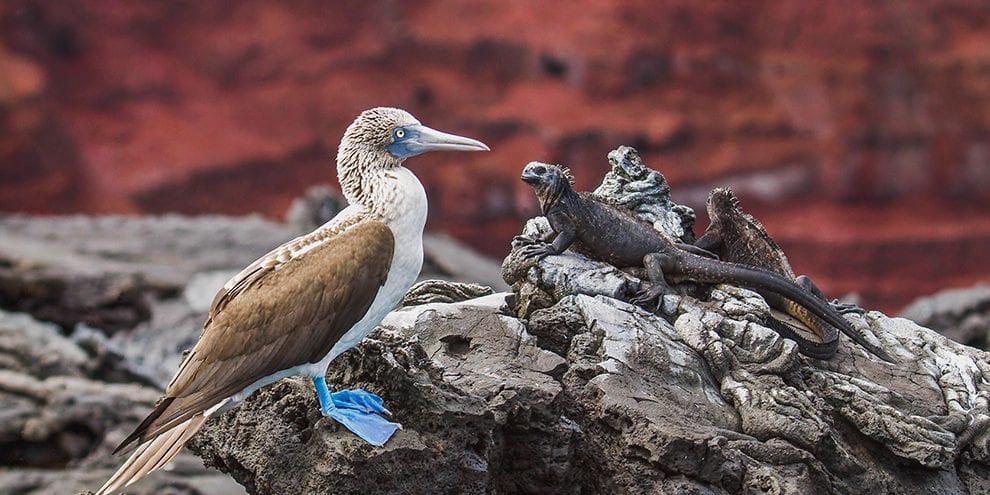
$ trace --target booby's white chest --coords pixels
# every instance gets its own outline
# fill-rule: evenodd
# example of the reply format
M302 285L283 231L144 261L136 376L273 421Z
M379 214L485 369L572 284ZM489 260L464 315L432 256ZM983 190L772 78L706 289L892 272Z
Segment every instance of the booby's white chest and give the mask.
M381 195L375 203L388 206L386 210L378 212L392 231L394 238L394 251L388 277L365 316L348 331L319 363L315 364L310 372L314 376L323 375L330 362L339 354L354 346L376 327L388 312L394 309L419 275L423 261L423 233L428 211L427 199L423 186L411 171L403 167L398 167L384 173L383 187L375 192Z

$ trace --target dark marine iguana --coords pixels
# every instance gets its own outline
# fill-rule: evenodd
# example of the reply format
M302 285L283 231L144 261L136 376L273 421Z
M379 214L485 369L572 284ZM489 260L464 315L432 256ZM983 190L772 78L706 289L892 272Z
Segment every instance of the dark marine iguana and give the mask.
M797 276L783 251L769 235L763 225L754 217L746 213L740 208L738 198L728 188L714 188L710 194L706 205L711 223L702 237L697 240L695 246L715 254L725 261L763 268L788 278L823 301L828 301L819 288L806 275ZM827 337L822 345L829 344L834 348L837 343L836 328L825 323L821 319L773 293L758 291L773 309L786 308L783 312L795 318L808 327ZM894 362L893 358L883 350L872 344L857 332L847 332L844 327L837 327L857 343L885 361ZM798 338L787 323L772 320L770 327L789 338ZM832 302L831 306L841 313L866 312L855 305Z
M533 244L523 247L523 255L539 259L548 255L560 254L573 244L577 251L618 267L645 267L653 286L634 297L632 302L639 304L651 303L664 294L672 292L668 284L690 280L703 283L727 283L774 293L797 303L811 313L833 326L851 332L850 324L828 304L782 276L764 269L718 260L709 252L670 238L618 207L606 204L585 193L577 193L572 188L573 180L567 168L532 161L524 170L520 178L534 189L544 213L556 235L550 243ZM835 347L826 353L816 346L809 346L807 339L799 339L799 348L804 354L824 360L834 355Z

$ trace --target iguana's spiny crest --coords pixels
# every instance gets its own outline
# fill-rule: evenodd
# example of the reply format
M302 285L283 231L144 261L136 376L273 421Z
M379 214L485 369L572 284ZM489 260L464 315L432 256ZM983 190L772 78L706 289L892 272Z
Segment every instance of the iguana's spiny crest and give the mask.
M714 218L720 213L728 213L739 209L739 200L729 188L723 188L719 187L712 190L707 201L707 206L710 217Z
M728 188L718 188L712 189L707 200L707 209L711 223L709 229L717 229L723 232L723 242L738 242L748 239L755 233L758 237L758 243L771 248L773 252L765 254L766 259L782 258L786 268L781 268L787 276L794 279L794 275L782 251L776 243L769 235L760 221L742 210L738 197ZM755 252L761 250L750 246L738 249L747 252Z

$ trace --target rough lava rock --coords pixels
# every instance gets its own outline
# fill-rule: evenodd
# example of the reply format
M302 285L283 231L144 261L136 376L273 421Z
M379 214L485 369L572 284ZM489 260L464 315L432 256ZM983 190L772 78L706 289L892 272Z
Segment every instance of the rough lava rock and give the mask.
M799 355L796 345L764 326L770 309L755 292L726 285L686 294L666 294L655 313L622 301L644 282L629 272L568 252L532 263L513 250L502 266L513 291L462 301L420 304L394 311L368 339L332 364L327 378L340 387L363 386L381 394L403 428L384 448L371 447L320 416L311 386L305 379L287 380L259 391L238 408L207 424L193 445L207 463L229 473L252 493L312 492L355 493L674 493L871 494L986 493L990 488L990 410L990 356L902 318L890 318L876 311L848 317L898 359L896 365L880 361L844 338L837 355L827 362ZM516 247L546 236L546 219L536 218L527 224ZM417 288L417 299L436 289L439 298L457 291L438 283Z
M401 306L411 306L438 302L449 303L462 301L494 294L494 290L490 287L478 284L452 282L441 280L425 280L416 284L408 290L400 303Z
M404 426L386 446L376 449L321 416L311 384L305 379L286 380L247 399L236 411L209 423L193 444L207 463L228 472L252 493L483 493L492 490L507 492L555 490L573 475L573 448L579 431L574 423L559 415L557 402L562 386L553 376L563 372L565 359L536 346L521 321L498 311L504 304L504 293L455 304L422 304L392 313L373 336L333 364L327 378L333 383L364 386L383 395L396 420ZM525 471L530 476L514 476Z
M674 204L670 197L670 188L664 176L644 165L636 149L626 146L622 146L608 153L607 157L612 169L606 173L601 185L591 195L608 202L632 210L643 220L651 224L658 230L671 233L674 237L686 242L694 242L693 226L696 219L693 209L687 206Z
M798 354L796 346L755 321L767 317L767 307L755 293L723 285L707 303L684 296L667 296L659 316L607 296L568 295L551 307L535 311L528 322L508 314L505 292L463 302L417 305L393 312L371 337L332 365L328 378L340 386L363 386L382 394L403 429L383 448L373 448L320 416L311 384L305 379L288 380L262 390L233 411L210 423L194 444L207 463L229 473L252 493L283 493L291 487L309 493L801 493L980 493L990 486L987 441L987 354L952 342L906 320L870 313L862 320L901 361L892 367L847 344L832 362L813 361ZM557 332L552 346L546 335Z
M126 433L121 425L131 428L144 417L160 395L160 391L146 384L125 382L146 381L119 367L127 365L120 355L106 357L75 339L62 336L57 325L40 322L28 315L0 311L0 493L39 495L76 492L82 488L97 489L116 469L122 458L110 454ZM227 477L203 468L193 455L186 453L179 455L172 469L128 492L136 494L199 494L235 495L244 491Z

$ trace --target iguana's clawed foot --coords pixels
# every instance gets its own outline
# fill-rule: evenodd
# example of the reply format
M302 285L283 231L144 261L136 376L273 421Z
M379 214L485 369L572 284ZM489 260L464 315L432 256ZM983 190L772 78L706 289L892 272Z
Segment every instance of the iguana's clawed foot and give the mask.
M524 235L517 235L512 238L511 245L512 247L516 247L534 244L540 242Z
M550 244L544 243L536 243L524 246L521 249L522 256L527 259L537 261L551 254L555 254Z
M841 302L837 299L833 299L830 304L834 310L843 315L848 314L854 314L865 315L868 311L858 305L853 303L849 303Z
M633 304L643 307L652 311L659 309L665 287L660 285L654 285L646 289L638 292L629 300Z

